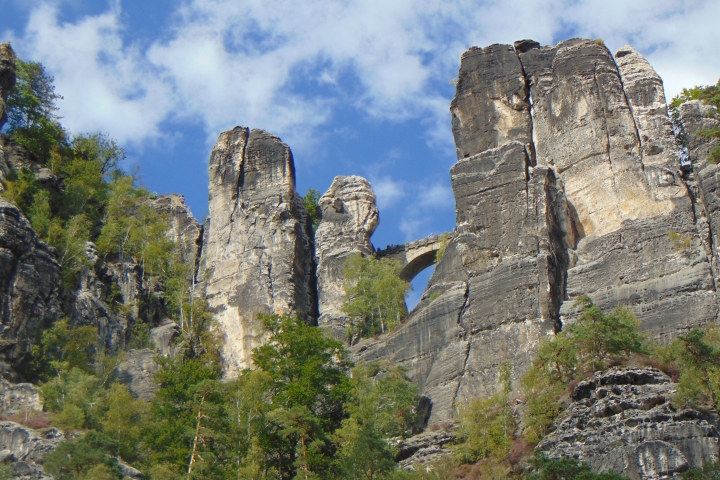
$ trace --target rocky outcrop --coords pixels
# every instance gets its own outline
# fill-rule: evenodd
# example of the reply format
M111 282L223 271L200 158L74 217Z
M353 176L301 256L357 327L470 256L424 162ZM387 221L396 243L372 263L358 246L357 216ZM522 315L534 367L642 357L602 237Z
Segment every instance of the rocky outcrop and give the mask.
M22 383L14 384L0 378L0 416L9 417L20 414L29 414L35 412L39 412L43 409L39 394L38 388L29 383Z
M15 69L15 55L10 45L6 43L7 44L0 44L0 129L2 128L7 120L6 103L5 103L9 94L16 82Z
M0 323L0 352L2 367L2 374L13 380L16 376L8 367L20 364L29 351L39 329L46 327L58 319L62 314L58 297L60 282L60 268L53 249L38 239L30 224L17 207L0 198Z
M671 404L677 388L669 377L655 368L638 369L614 369L601 373L578 384L573 390L571 403L566 412L554 422L556 429L542 440L537 449L552 458L572 457L589 463L595 472L613 471L634 479L654 479L679 478L678 474L690 468L701 467L704 462L717 460L720 437L717 428L717 415L690 409L678 409Z
M160 370L160 366L155 358L156 353L148 349L137 350L133 349L127 351L123 360L118 366L115 373L119 382L125 384L133 395L138 398L147 401L152 401L155 393L160 387L154 382L154 375Z
M533 103L532 114L537 163L554 169L562 183L569 211L573 212L575 238L569 237L571 265L567 273L566 301L560 310L565 322L575 318L574 298L586 293L604 310L626 303L634 309L643 323L643 328L657 338L670 337L694 325L701 325L716 318L717 306L708 255L698 234L692 200L678 171L678 158L659 77L637 52L627 46L618 51L619 70L606 47L591 41L577 39L563 42L554 47L533 48L519 55L527 76ZM673 234L689 240L689 245L679 248L671 238Z
M712 266L713 250L706 239L707 223L679 169L680 159L659 76L638 52L628 46L619 49L615 59L601 42L573 39L546 48L531 40L468 50L463 56L451 112L458 159L450 174L456 201L457 227L422 299L403 326L378 341L366 341L354 348L358 357L367 360L387 359L409 367L409 374L433 403L432 422L454 417L457 403L495 391L498 365L511 362L515 380L525 372L540 342L577 317L575 298L587 294L604 310L627 303L642 320L642 328L661 342L716 318L718 309Z
M99 345L111 352L116 352L127 344L128 328L136 318L139 276L136 268L127 264L107 265L100 259L94 245L88 241L86 253L90 264L80 273L77 287L73 292L73 300L70 304L70 317L74 326L88 325L97 328ZM112 293L110 285L115 285L117 290Z
M698 132L720 126L720 120L710 115L713 109L708 105L696 100L692 100L684 103L677 108L681 130L681 134L688 150L689 158L694 166L694 172L688 179L691 190L698 202L696 209L696 214L699 220L698 225L698 231L712 255L713 272L716 286L720 280L720 269L718 265L720 238L720 169L718 165L707 162L711 150L720 144L720 139L709 139L699 136Z
M291 150L279 138L261 130L238 127L221 135L210 156L209 218L204 235L200 275L208 304L213 311L224 340L222 353L227 373L231 374L238 369L251 366L250 356L253 348L261 344L265 334L257 315L263 313L281 313L294 311L307 318L317 318L316 295L311 228L302 198L296 193L294 164Z
M167 216L170 226L168 233L168 238L176 244L181 261L193 264L200 254L200 250L202 239L202 225L195 219L185 201L184 196L175 194L161 196L149 203L158 212Z
M400 440L396 446L397 452L395 459L404 470L415 471L443 457L451 455L451 451L444 446L454 443L456 439L456 435L452 432L439 430L437 431L427 431L409 438Z
M343 265L348 256L357 253L365 255L373 255L375 251L370 239L379 223L379 214L376 204L376 197L368 181L359 176L336 176L329 190L319 199L320 220L315 236L319 313L318 326L329 329L337 339L345 339L349 318L341 311L345 298Z
M46 455L54 450L64 439L63 433L55 428L46 429L42 432L38 432L13 422L0 422L0 461L11 464L14 478L38 480L53 479L44 473L42 466Z

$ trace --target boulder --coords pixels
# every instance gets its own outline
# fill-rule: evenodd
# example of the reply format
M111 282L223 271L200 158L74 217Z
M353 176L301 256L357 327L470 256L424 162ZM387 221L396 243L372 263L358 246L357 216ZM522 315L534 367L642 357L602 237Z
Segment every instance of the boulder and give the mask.
M331 331L333 336L341 340L346 339L346 331L350 320L341 309L345 301L343 265L348 256L357 253L367 256L375 253L370 239L379 223L379 214L376 204L376 197L368 181L360 176L336 176L329 190L319 200L320 220L315 236L315 258L317 269L319 313L318 325Z
M678 408L671 403L677 387L666 374L652 368L611 369L579 383L573 390L571 405L555 422L555 430L542 440L536 449L552 458L569 457L588 462L595 472L613 471L634 479L652 479L679 478L678 474L690 468L701 467L703 463L717 460L720 437L717 428L717 414L686 408Z
M204 282L205 297L215 316L223 341L222 354L227 375L233 375L239 369L251 366L250 352L267 338L263 325L257 318L258 314L295 312L312 320L317 319L316 286L311 226L303 201L295 189L295 169L291 150L279 138L262 130L237 127L221 134L209 158L209 217L205 228L199 279Z

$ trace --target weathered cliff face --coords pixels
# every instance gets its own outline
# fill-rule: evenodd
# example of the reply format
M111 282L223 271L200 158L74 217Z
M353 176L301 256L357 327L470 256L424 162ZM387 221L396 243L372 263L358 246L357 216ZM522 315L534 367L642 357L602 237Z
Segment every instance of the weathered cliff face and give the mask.
M661 341L716 318L718 307L711 265L712 242L708 242L703 210L679 173L679 158L660 78L640 54L628 46L619 49L616 61L603 44L576 38L548 48L531 41L471 49L462 56L456 96L451 105L453 128L459 161L450 171L456 201L457 227L422 300L401 328L379 341L366 341L355 349L362 360L386 358L409 367L409 373L433 403L431 423L454 417L457 404L477 396L486 396L496 389L498 365L510 361L515 379L519 378L532 360L540 341L576 318L575 298L587 294L604 310L625 303L635 310L645 330Z
M295 190L295 170L291 151L279 138L261 130L238 127L221 135L211 154L209 163L210 183L209 219L207 223L203 245L200 277L205 283L204 288L207 301L213 311L224 339L223 356L228 374L238 369L251 366L251 350L262 342L264 333L261 323L256 320L259 313L281 313L295 311L306 317L316 318L316 282L314 274L313 249L310 222L302 200Z
M359 176L337 176L334 180L330 188L319 200L320 220L315 236L319 310L318 326L329 329L336 338L345 339L349 318L341 311L345 300L343 265L348 256L358 252L364 255L373 255L374 251L370 238L379 224L379 214L376 204L376 197L368 181Z
M15 378L15 373L8 367L19 365L29 352L39 330L48 326L58 319L62 314L58 297L60 282L60 268L53 249L40 241L27 220L17 207L0 198L0 323L0 373L10 379Z
M578 384L573 390L572 401L565 413L555 421L556 429L542 440L537 449L552 458L571 457L588 462L595 472L612 471L639 480L679 478L678 474L690 468L701 467L704 462L717 460L720 437L717 428L717 416L691 409L676 409L671 403L677 387L668 376L654 368L638 369L613 369L595 376Z
M170 224L170 228L168 232L168 238L177 244L181 262L187 262L194 263L199 256L202 242L202 225L195 219L185 201L184 196L176 194L164 195L150 202L151 206L160 213L167 216Z

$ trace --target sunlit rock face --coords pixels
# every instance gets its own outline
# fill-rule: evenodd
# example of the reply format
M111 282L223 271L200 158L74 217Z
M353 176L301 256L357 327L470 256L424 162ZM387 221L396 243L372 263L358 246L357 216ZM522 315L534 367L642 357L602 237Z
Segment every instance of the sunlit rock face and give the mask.
M376 204L376 197L368 181L360 176L336 176L328 191L319 199L320 220L315 236L315 246L317 269L319 312L318 326L329 330L334 337L345 340L349 319L342 309L345 299L343 267L347 257L355 253L366 255L374 255L374 248L370 239L379 223L379 213Z
M308 318L316 318L316 289L311 228L303 201L295 189L295 170L291 150L279 138L262 130L237 127L220 135L210 157L209 217L205 229L200 274L208 304L215 314L223 342L222 353L228 375L240 368L251 367L251 350L261 344L265 334L257 315L263 313L282 313L294 311Z
M367 341L355 348L358 358L369 360L388 358L407 367L433 405L430 422L454 418L459 403L496 391L499 365L511 363L515 381L526 371L540 343L577 317L576 298L588 294L603 310L622 304L630 306L642 321L642 328L660 341L716 319L718 309L713 271L713 243L707 239L711 225L692 175L684 179L679 170L679 154L668 113L661 79L641 55L626 45L613 56L601 42L574 38L546 48L531 40L471 49L462 56L456 95L451 104L452 124L459 159L450 173L456 201L457 227L421 301L402 328L376 341Z

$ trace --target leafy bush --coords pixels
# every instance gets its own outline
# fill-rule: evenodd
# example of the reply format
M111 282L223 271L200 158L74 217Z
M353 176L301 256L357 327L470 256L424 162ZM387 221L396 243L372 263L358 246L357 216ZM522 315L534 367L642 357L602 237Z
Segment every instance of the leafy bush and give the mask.
M534 472L528 476L528 480L622 480L628 478L612 472L602 473L594 473L588 464L577 460L577 459L565 457L557 459L551 459L537 452L530 462Z
M506 460L514 440L514 434L517 426L510 400L511 386L511 368L509 364L504 364L500 369L500 378L501 390L490 398L484 399L473 399L459 410L459 428L458 435L462 442L455 451L455 457L459 462L471 463L483 458L491 458L498 461Z

